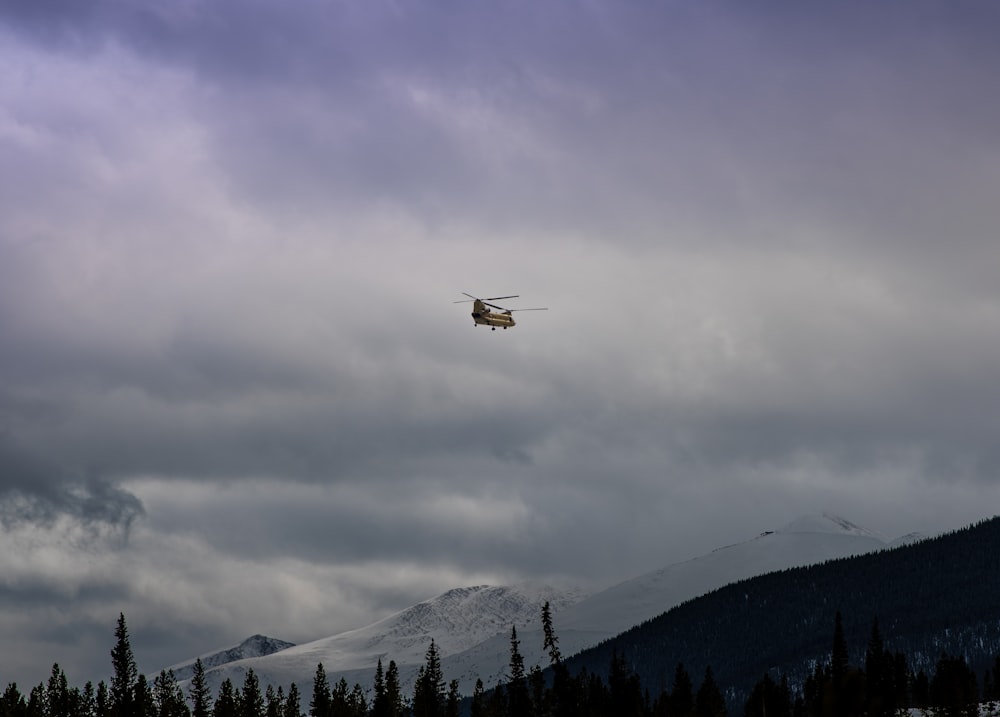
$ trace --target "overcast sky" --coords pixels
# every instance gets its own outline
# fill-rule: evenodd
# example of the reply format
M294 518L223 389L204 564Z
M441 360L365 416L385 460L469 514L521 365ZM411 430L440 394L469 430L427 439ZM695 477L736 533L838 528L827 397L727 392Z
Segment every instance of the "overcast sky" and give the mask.
M1000 43L1000 4L993 2L481 2L192 0L164 3L16 1L0 4L0 636L0 683L39 684L58 661L73 685L108 677L117 615L124 611L141 671L147 673L260 633L299 643L355 628L453 587L551 577L599 587L780 527L801 515L830 511L888 536L951 529L994 515L1000 502ZM522 296L502 304L551 310L519 314L513 331L475 327L460 293Z

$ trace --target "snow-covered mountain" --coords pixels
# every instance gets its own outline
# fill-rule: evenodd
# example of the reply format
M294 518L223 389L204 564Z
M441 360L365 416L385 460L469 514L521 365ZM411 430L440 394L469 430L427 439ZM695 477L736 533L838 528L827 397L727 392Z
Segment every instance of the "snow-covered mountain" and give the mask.
M245 640L238 645L207 654L186 662L170 667L178 681L185 681L191 678L197 659L201 659L203 667L206 671L241 660L266 656L294 646L295 644L257 634Z
M559 589L539 584L502 587L481 586L455 589L362 628L282 650L272 654L241 659L206 671L213 690L227 677L239 688L247 669L252 668L262 684L289 685L294 681L308 700L317 663L322 663L331 684L343 677L351 684L371 685L378 660L397 662L405 695L412 691L412 682L433 638L442 658L442 669L447 680L458 679L462 693L470 694L478 677L488 688L504 679L510 652L510 627L515 624L526 666L549 663L542 647L540 616L543 603L549 600L561 650L566 657L618 634L677 605L735 581L766 573L879 550L920 539L921 535L908 535L893 541L836 516L825 514L800 518L782 528L640 576L587 597L578 589Z
M221 682L228 678L239 688L248 669L253 669L262 685L288 686L294 681L306 698L310 695L317 664L322 663L331 685L344 676L350 684L371 685L379 658L386 668L390 660L396 661L404 689L410 690L418 668L423 662L432 638L441 655L460 654L498 634L510 635L511 625L521 629L538 622L544 602L549 602L553 612L559 611L582 598L584 594L579 588L556 588L539 583L530 582L512 586L479 586L454 589L364 627L301 645L290 646L278 653L240 659L210 670L202 657L208 683L214 694ZM189 678L192 661L173 668L176 676L184 668Z

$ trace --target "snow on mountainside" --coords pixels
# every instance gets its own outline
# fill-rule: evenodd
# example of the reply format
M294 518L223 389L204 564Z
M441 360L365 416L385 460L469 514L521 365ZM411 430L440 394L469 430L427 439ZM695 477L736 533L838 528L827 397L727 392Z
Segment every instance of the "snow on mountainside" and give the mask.
M549 664L543 651L540 621L541 605L549 600L561 651L566 657L618 634L677 605L738 580L776 571L879 550L919 539L920 535L911 535L892 541L832 514L802 517L776 531L767 531L750 540L636 577L585 598L579 590L561 590L538 584L504 587L481 586L455 589L362 628L293 647L265 656L243 659L207 671L213 691L227 676L239 687L248 668L253 668L261 684L288 685L295 681L304 695L309 695L317 663L322 663L331 684L343 677L351 684L372 685L377 660L397 662L404 694L408 694L432 638L438 647L446 680L458 679L462 692L469 695L478 677L488 688L503 680L509 658L510 627L516 625L526 666Z
M239 687L247 669L253 669L261 684L288 685L295 681L304 695L309 695L317 664L322 663L331 685L345 675L350 683L371 684L377 663L381 659L385 668L392 659L399 665L401 681L409 690L418 665L422 664L432 638L442 655L461 653L497 634L509 634L512 624L521 628L539 618L544 602L549 601L553 611L561 610L581 598L584 594L577 588L561 589L538 583L526 583L515 586L479 586L454 589L362 628L288 648L272 655L243 659L206 671L207 680L213 691L228 677Z
M196 660L200 659L205 670L232 663L236 661L249 658L266 656L294 646L294 643L287 642L261 635L254 635L236 646L204 655L186 662L171 666L177 680L188 680L192 676Z
M888 539L836 516L824 514L802 517L775 531L767 531L748 541L720 548L705 555L642 575L607 589L580 602L555 619L557 631L568 636L561 641L569 655L597 643L589 635L577 636L580 631L601 633L602 639L616 635L681 603L737 581L767 573L890 548Z

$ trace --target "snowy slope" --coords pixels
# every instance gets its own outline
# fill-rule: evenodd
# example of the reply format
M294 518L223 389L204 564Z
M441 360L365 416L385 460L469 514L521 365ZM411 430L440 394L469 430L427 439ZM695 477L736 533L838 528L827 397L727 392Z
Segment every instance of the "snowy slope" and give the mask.
M640 576L585 598L579 590L567 590L536 584L507 587L482 586L456 589L362 628L262 656L229 663L207 672L213 691L227 676L239 687L248 668L253 668L261 683L287 686L295 681L307 702L317 663L322 663L332 685L343 676L351 684L371 685L379 658L385 667L391 659L397 663L405 694L410 694L414 678L432 637L440 651L445 679L458 679L463 693L470 694L478 676L488 688L504 679L510 652L510 627L516 625L526 666L549 664L543 651L540 617L542 603L549 600L562 653L567 656L612 637L681 603L738 580L770 572L875 551L920 538L915 534L892 541L831 514L801 517L782 528Z
M882 536L834 515L804 516L775 531L768 531L746 542L719 548L705 555L642 575L590 596L560 611L553 610L553 621L562 654L568 656L615 636L684 602L736 581L771 572L884 549L920 539L921 535L911 534L890 542ZM457 678L467 694L478 675L488 688L504 679L509 657L509 634L491 639L464 653L446 656L441 664L448 679ZM533 630L519 630L520 650L526 664L546 666L550 660L542 648L543 637L537 620Z
M170 668L179 681L188 680L192 676L196 659L201 659L203 667L206 671L210 669L245 659L270 655L274 653L295 646L291 643L261 635L254 635L235 646L211 653L206 654L186 662L175 665Z
M720 548L702 556L645 574L612 587L588 598L570 608L555 621L558 631L567 635L562 641L565 652L572 653L596 643L587 635L575 635L581 631L600 634L602 639L616 635L685 601L740 580L776 571L874 551L891 547L888 539L836 516L825 514L802 517L775 531L768 531L748 541Z
M371 684L379 658L386 668L391 659L397 663L405 689L409 691L418 666L423 662L432 638L442 655L461 653L497 634L509 635L512 624L521 627L538 620L543 605L547 600L555 611L560 610L584 596L579 589L554 587L537 583L526 583L516 586L480 586L454 589L362 628L285 649L279 653L235 661L205 672L213 693L227 676L239 688L248 669L252 668L262 685L269 684L287 686L295 682L307 700L310 695L317 664L322 663L331 685L344 676L350 683Z

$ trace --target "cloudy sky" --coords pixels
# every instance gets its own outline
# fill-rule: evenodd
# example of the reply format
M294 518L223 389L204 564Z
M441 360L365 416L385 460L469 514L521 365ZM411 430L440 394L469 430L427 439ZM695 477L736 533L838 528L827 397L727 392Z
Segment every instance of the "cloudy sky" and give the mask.
M351 629L455 586L546 578L602 586L780 526L803 514L831 511L889 536L956 528L993 515L1000 503L1000 185L999 5L994 2L539 2L186 0L169 3L50 0L0 5L0 635L0 683L38 684L58 661L74 685L107 677L117 614L125 612L140 669L148 673L260 632L297 643ZM510 332L474 327L461 294L521 294L508 305L551 309L523 314Z

